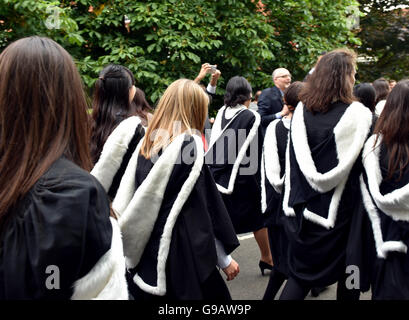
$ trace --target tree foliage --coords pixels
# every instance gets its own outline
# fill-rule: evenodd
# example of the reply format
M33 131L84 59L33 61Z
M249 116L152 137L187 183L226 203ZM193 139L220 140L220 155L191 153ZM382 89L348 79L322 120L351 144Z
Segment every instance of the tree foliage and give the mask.
M361 19L359 36L362 40L362 45L359 49L359 53L365 61L359 64L359 70L358 72L360 81L365 81L370 82L382 76L388 78L399 80L408 76L409 64L409 12L396 7L399 5L409 5L409 1L392 1L361 0L361 9L366 15Z
M264 88L272 85L271 72L279 66L287 67L297 79L302 79L314 63L320 52L344 46L355 46L359 44L359 40L348 25L351 9L359 4L354 0L264 0L262 5L257 1L219 0L152 0L146 1L124 0L89 0L67 1L2 0L0 7L0 50L16 39L31 35L44 35L52 38L65 47L74 57L87 88L92 88L99 72L107 63L115 63L127 66L134 72L139 87L145 90L151 102L155 102L167 86L174 80L182 77L195 78L203 62L217 64L222 73L218 93L222 94L226 80L235 75L245 76L255 88ZM129 33L124 24L124 15L131 20ZM48 28L53 25L59 28Z

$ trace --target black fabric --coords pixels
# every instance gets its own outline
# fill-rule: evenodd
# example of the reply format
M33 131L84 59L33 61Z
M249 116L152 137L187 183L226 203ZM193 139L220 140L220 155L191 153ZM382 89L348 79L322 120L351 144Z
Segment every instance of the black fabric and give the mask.
M266 225L268 228L270 247L274 264L274 267L280 275L287 277L289 272L287 262L288 240L284 228L285 221L284 214L282 210L282 206L283 194L277 193L266 177L265 182L267 207L264 214L266 218ZM282 121L279 121L275 127L277 149L280 165L280 176L283 177L285 170L285 155L288 138L288 130L284 125ZM265 161L272 161L269 159L265 159ZM264 147L267 148L266 144Z
M374 235L371 223L367 212L364 210L361 218L363 227L361 232L365 235L361 239L366 245L366 249L358 248L363 257L359 266L364 272L370 276L372 291L372 298L376 300L383 300L388 299L396 300L409 299L409 254L400 252L389 251L386 258L379 258L376 253ZM383 241L402 241L405 245L409 247L409 222L395 220L377 208L382 233ZM396 171L392 179L387 179L389 155L384 145L382 143L379 163L383 179L380 187L380 191L382 195L389 193L409 185L409 168L406 168L401 179L397 180L400 174ZM370 193L366 173L365 171L363 177L369 193ZM395 201L395 205L401 204L403 209L405 209L403 199ZM373 203L376 204L371 195ZM358 233L355 230L354 234Z
M328 218L328 209L334 190L322 194L311 188L298 165L291 140L290 141L290 164L291 172L290 176L291 186L289 204L294 209L296 216L285 218L285 228L289 241L288 264L291 277L304 286L313 287L324 287L332 284L342 278L345 272L347 258L346 253L350 228L354 215L359 214L359 204L361 200L359 185L359 177L362 167L359 156L350 173L339 204L335 226L329 229L304 218L303 213L305 208L325 218ZM318 172L324 173L337 166L338 162L334 134L333 130L336 125L348 107L348 105L341 103L334 103L326 114L319 113L313 114L304 107L304 120L306 127L309 147Z
M180 212L172 232L172 236L166 268L166 280L167 290L166 297L179 300L197 300L204 299L209 291L228 292L226 285L216 269L217 259L215 244L215 237L221 241L227 253L231 253L239 244L229 217L208 168L203 166L201 173L189 197ZM144 281L151 285L157 285L156 270L159 244L167 217L182 186L191 171L192 164L176 164L171 174L161 207L151 235L140 261L136 268L130 270L129 279L137 272ZM145 179L153 166L152 162L139 155L135 181L137 189ZM141 296L140 290L136 288L136 284L131 281L129 287L134 296ZM194 142L190 136L190 140L183 143L182 149ZM144 292L142 298L155 298L154 296ZM229 299L230 295L224 295L224 299Z
M0 235L0 300L9 299L68 299L72 296L74 282L87 274L102 256L110 249L112 236L112 228L109 218L109 204L108 199L103 188L95 178L65 158L59 158L39 180L16 207ZM59 267L60 281L60 289L50 290L46 288L46 279L52 274L45 272L50 264Z
M264 301L269 301L274 300L275 297L277 293L286 279L287 279L287 276L278 271L274 266L270 273L270 276L268 284L265 292L263 298Z
M270 88L264 89L259 97L257 105L258 105L258 111L261 117L261 125L263 128L263 134L269 123L276 119L275 114L281 111L284 105L282 94L279 88L275 86Z
M232 194L221 194L235 229L236 233L244 233L259 230L265 226L265 219L261 212L261 182L260 169L259 165L261 160L262 143L261 134L261 126L259 126L256 135L247 149L245 158L240 165L236 178ZM225 131L209 150L206 156L205 160L209 167L216 182L227 189L231 176L234 163L243 145L245 139L248 135L255 121L255 115L250 111L246 109L239 113L232 122L223 115L222 122L222 129L230 122L229 129ZM252 174L245 173L249 168L253 168ZM230 134L234 131L234 135Z
M127 152L125 154L122 160L121 165L114 177L111 185L109 189L108 194L112 202L115 197L120 184L122 178L128 165L129 161L139 142L145 135L145 130L140 123L136 128L133 136L128 146Z

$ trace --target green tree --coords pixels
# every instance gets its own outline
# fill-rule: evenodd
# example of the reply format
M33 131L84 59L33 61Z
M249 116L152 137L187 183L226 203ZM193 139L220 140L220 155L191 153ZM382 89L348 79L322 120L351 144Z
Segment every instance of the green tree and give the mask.
M362 45L359 49L359 53L362 57L362 61L359 65L359 80L370 82L382 76L398 80L408 76L409 62L409 12L396 7L399 5L409 5L409 1L385 1L361 0L361 9L366 15L361 19L359 36L362 40Z
M65 47L74 57L87 88L91 89L100 70L108 63L115 63L127 66L134 72L138 86L144 90L151 102L155 102L168 85L176 79L183 77L194 78L199 71L202 63L217 64L222 73L217 93L222 94L226 80L235 75L244 75L255 88L264 88L272 85L271 72L278 66L288 67L297 79L303 79L321 51L343 46L353 46L359 44L359 40L348 25L349 9L357 5L356 0L339 0L335 2L327 0L264 0L262 5L259 1L213 0L153 0L145 1L123 0L89 0L67 1L2 0L0 7L0 50L13 40L35 34L51 37ZM125 15L130 19L129 30L124 26Z

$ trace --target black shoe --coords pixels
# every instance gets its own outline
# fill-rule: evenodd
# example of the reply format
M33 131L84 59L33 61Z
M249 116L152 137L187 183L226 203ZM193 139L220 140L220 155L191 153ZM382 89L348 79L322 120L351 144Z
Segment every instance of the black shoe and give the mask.
M262 274L264 277L264 271L265 269L272 270L273 266L265 262L260 260L259 263L259 267Z
M318 297L320 293L321 293L327 289L327 287L315 287L311 289L311 295L314 297Z

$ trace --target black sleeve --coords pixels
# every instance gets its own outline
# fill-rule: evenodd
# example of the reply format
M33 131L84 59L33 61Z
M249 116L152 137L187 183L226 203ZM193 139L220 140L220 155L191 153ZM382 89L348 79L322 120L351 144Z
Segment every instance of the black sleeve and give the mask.
M110 248L112 233L112 229L109 217L109 210L108 199L102 187L92 176L84 172L79 174L69 171L71 175L69 179L62 173L64 166L55 171L60 173L61 177L52 176L52 179L40 181L25 199L24 204L9 223L2 237L2 246L0 262L1 277L7 280L2 286L2 294L4 299L68 299L72 296L74 283L90 271L97 262ZM47 283L55 284L51 288Z
M261 117L261 123L263 127L267 127L269 123L276 119L276 113L282 110L282 106L280 100L276 97L273 94L272 96L270 91L263 91L259 98L258 103L258 111Z

